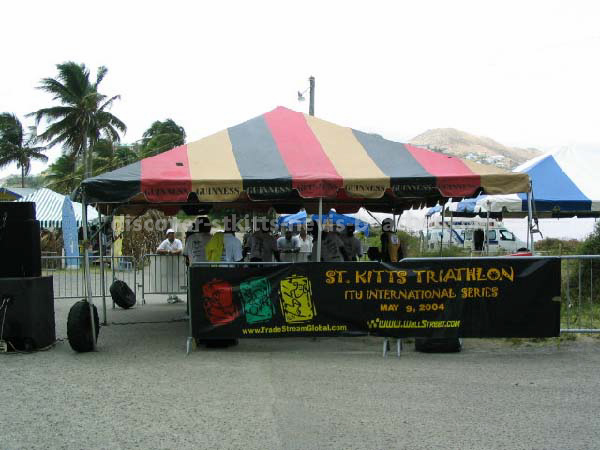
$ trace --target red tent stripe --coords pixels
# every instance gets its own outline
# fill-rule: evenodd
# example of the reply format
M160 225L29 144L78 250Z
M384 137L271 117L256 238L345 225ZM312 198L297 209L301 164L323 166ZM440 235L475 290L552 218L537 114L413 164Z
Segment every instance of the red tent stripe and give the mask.
M292 187L298 190L300 195L308 197L329 196L334 196L338 188L342 187L343 181L341 177L330 160L325 153L320 143L307 123L303 114L279 106L274 110L265 114L264 117L283 160L292 178Z
M476 193L477 189L481 186L481 178L466 166L460 159L407 144L404 145L408 150L424 169L436 177L436 184L443 196L450 197L455 197L470 196Z
M188 195L192 191L192 186L188 160L187 145L183 145L155 156L141 160L141 188L149 202L182 202L187 201Z

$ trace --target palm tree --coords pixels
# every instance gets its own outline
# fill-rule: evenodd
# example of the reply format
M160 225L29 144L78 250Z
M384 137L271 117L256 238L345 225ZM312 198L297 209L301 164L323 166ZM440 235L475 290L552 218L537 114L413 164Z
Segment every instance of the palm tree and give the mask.
M82 180L83 178L81 167L76 168L75 160L71 156L62 154L54 163L53 162L45 173L45 185L55 191L64 194L69 195Z
M141 154L143 157L156 155L163 152L185 143L186 134L184 129L171 119L166 119L164 122L156 121L144 132L142 141Z
M120 99L119 94L110 98L98 92L98 87L109 70L103 66L98 68L95 82L90 82L90 73L85 64L77 64L73 62L66 62L57 65L58 73L57 78L43 78L38 88L52 95L54 100L58 101L60 105L44 108L30 114L34 116L37 124L44 118L49 125L47 129L38 136L43 141L48 142L50 146L57 144L62 144L68 155L74 158L82 157L85 163L86 168L85 172L86 178L92 175L93 164L92 153L97 142L103 137L115 142L120 142L119 132L126 133L126 126L122 121L108 111L115 100Z
M100 139L96 144L94 150L96 154L94 161L95 175L111 170L119 168L139 160L139 156L135 150L134 146L128 145L119 145L115 146L113 142L105 139Z
M15 162L21 170L21 187L25 187L24 182L25 176L29 174L31 167L31 160L36 159L45 162L49 159L42 153L46 148L32 146L36 140L35 128L31 126L29 136L25 136L22 124L14 114L8 113L2 113L0 116L0 168Z

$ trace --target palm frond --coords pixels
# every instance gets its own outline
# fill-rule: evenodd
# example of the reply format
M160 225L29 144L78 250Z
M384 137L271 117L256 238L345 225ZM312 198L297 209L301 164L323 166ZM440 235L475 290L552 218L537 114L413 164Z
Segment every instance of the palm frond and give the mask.
M97 70L97 74L96 81L94 85L94 87L96 90L98 86L105 76L108 71L108 69L104 66L100 66Z

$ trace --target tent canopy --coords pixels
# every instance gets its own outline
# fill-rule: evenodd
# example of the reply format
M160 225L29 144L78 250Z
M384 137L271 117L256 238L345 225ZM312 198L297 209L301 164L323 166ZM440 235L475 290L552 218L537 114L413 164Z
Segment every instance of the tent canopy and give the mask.
M80 187L88 203L97 203L108 208L120 204L126 209L159 207L167 212L168 207L185 203L210 206L222 204L256 210L273 206L280 212L292 212L303 206L314 211L314 206L322 197L327 208L334 208L339 212L356 211L361 204L375 211L401 210L413 205L432 204L444 197L469 197L481 192L489 194L504 194L526 191L530 181L526 174L508 173L410 145L386 140L379 136L336 125L318 118L280 107L274 110L212 135L116 170L85 180Z
M58 228L62 226L62 218L63 204L66 197L47 188L41 188L30 194L17 200L19 202L34 202L36 205L36 219L39 221L42 228ZM78 227L82 225L82 205L73 201L73 206L76 222ZM98 220L98 212L92 207L88 205L87 212L88 221L91 222Z
M3 186L0 190L0 201L13 201L35 192L37 190L33 188L16 188L12 187L8 188Z
M516 168L514 172L523 173L529 175L532 181L534 205L537 215L541 217L547 217L600 216L600 185L597 179L600 168L600 150L594 149L564 149L534 159ZM523 193L508 195L479 196L476 200L474 211L482 211L503 212L505 216L521 217L527 215L527 196Z
M369 236L369 224L357 218L337 213L335 210L330 210L327 214L323 214L322 219L322 223L327 223L346 226L349 225L354 225L357 232L363 232L365 236ZM280 226L306 224L308 215L304 209L298 212L299 213L278 217L278 224ZM313 214L310 220L318 221L318 214Z

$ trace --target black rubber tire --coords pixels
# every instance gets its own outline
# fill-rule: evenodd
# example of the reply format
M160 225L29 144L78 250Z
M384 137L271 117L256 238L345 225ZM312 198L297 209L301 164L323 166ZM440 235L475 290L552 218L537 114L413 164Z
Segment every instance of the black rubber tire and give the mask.
M415 338L415 350L419 352L432 353L454 353L462 351L462 339L458 338Z
M72 349L77 352L86 352L93 351L93 343L90 316L89 305L86 300L81 300L74 304L69 311L67 325L67 335L69 343ZM100 328L98 313L95 305L93 305L93 309L96 337L97 340Z
M113 300L115 304L124 309L130 308L134 306L136 302L136 298L134 293L124 281L120 280L115 280L110 287L110 293Z

